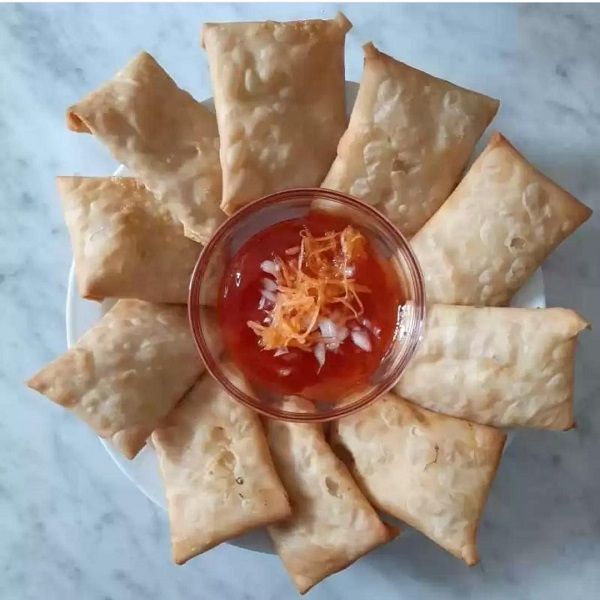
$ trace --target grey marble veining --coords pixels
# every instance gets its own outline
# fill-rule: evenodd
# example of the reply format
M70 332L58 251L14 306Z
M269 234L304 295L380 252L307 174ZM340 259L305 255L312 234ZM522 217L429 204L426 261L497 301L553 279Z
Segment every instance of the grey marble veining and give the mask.
M0 369L0 570L0 600L88 600L281 599L297 597L276 557L260 555L224 545L180 568L171 563L166 519L118 472L94 435L60 409L25 389L21 381L65 348L64 303L70 249L52 179L57 174L104 174L112 172L115 162L93 138L65 131L64 109L109 76L141 48L153 53L179 83L200 99L210 95L206 58L198 46L201 21L304 18L334 15L337 5L137 5L0 5L0 330L2 334ZM479 534L482 564L470 570L412 530L316 588L311 599L444 599L449 598L590 599L600 594L600 416L599 339L597 330L583 334L577 359L576 414L579 428L569 433L525 432L517 434L501 465ZM548 174L600 213L600 8L592 5L348 5L340 5L355 25L348 38L347 79L359 80L362 61L360 44L371 39L384 50L416 66L502 99L502 109L494 124ZM597 214L544 265L549 305L573 307L600 325L600 218Z

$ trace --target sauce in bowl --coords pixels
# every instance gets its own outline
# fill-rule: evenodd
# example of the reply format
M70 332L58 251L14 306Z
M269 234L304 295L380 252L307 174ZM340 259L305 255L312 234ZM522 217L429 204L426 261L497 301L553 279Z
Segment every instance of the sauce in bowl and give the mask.
M405 296L399 280L388 262L355 223L329 213L313 211L303 217L280 222L261 231L246 241L228 264L222 278L217 310L224 343L232 358L254 387L281 394L296 394L316 401L333 403L340 398L367 385L392 345L398 322L398 309L404 304Z

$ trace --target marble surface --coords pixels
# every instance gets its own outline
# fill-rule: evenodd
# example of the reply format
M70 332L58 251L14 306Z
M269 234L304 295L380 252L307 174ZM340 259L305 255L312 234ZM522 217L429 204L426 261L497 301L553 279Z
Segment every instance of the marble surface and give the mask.
M2 337L0 369L0 570L0 599L90 600L281 599L297 597L276 557L261 555L224 545L180 568L171 563L166 519L117 470L93 434L60 409L24 388L23 379L65 349L64 298L71 253L52 179L57 174L105 174L113 171L114 161L94 139L65 131L64 108L105 79L142 48L152 52L181 85L200 98L210 95L206 58L198 45L200 23L205 20L286 19L334 15L337 5L141 5L0 5L0 203L0 325ZM495 124L543 170L599 212L544 265L549 305L575 307L595 323L600 323L600 144L600 7L576 5L342 5L355 26L348 38L347 77L357 81L361 70L361 43L370 39L386 51L414 65L502 99L503 105ZM568 433L522 432L514 439L502 463L480 531L481 565L469 569L413 531L317 587L311 599L437 599L446 598L591 599L600 591L600 384L598 376L599 337L597 330L583 334L577 359L576 414L579 428Z

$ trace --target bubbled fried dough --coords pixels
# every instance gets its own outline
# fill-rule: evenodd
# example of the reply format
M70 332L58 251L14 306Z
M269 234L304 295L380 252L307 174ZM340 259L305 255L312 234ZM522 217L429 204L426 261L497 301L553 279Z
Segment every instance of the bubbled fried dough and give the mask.
M178 402L204 369L196 350L193 338L189 328L186 306L147 303L136 300L119 300L70 350L46 366L28 381L28 386L70 410L104 438L136 426L153 428Z
M397 529L385 525L361 492L342 461L337 458L325 440L321 424L309 423L293 423L270 419L266 423L267 437L276 468L290 497L293 508L292 516L279 524L271 525L268 530L276 549L299 592L304 593L324 578L347 567L363 555L397 535ZM299 398L287 398L283 408L288 411L311 412L313 404Z
M575 349L578 334L590 325L572 310L558 308L546 309L533 309L431 305L428 309L423 337L415 354L395 387L395 391L409 400L432 410L486 424L504 427L519 426L563 430L573 426L573 394Z
M229 215L251 201L280 190L298 187L314 187L319 185L333 160L337 143L346 126L344 60L344 41L351 24L341 13L335 19L286 22L234 23L205 23L202 33L202 42L208 54L221 145L220 152L223 180L222 208Z
M209 374L205 374L152 435L167 499L174 562L180 564L226 540L258 527L270 524L290 516L291 511L286 493L275 471L260 421L256 414L233 399Z
M91 133L106 145L115 158L123 164L155 194L184 226L184 235L201 243L207 243L215 229L225 218L219 207L221 192L221 172L218 153L219 149L218 131L215 115L178 86L150 54L142 52L105 83L67 110L67 125L73 131Z
M482 94L465 89L404 64L381 52L370 43L364 46L365 59L362 79L348 128L339 142L336 158L321 186L354 195L379 209L407 236L412 236L431 216L448 196L456 184L477 141L497 111L499 102Z
M200 245L184 236L182 224L173 217L167 206L157 198L137 179L124 177L57 177L57 183L63 206L64 215L71 239L78 289L82 297L95 299L112 298L133 298L159 303L187 303L190 276L201 250Z
M476 542L477 529L500 459L506 435L499 430L427 411L391 394L387 394L369 407L334 423L332 430L332 445L347 463L361 488L375 506L416 528L449 552L472 566L479 561Z
M505 305L549 254L590 216L592 211L533 167L502 135L496 133L456 189L438 211L411 240L412 247L423 271L428 301L434 303L496 306Z

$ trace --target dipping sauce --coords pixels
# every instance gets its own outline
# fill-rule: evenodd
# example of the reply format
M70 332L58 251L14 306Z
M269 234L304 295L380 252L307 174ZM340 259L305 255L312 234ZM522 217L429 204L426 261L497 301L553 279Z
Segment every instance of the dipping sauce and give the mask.
M263 230L248 240L235 254L223 276L217 309L224 343L236 364L255 387L282 394L294 394L321 402L332 402L365 386L390 348L397 327L398 309L405 299L401 285L391 266L378 252L358 226L341 217L322 212L312 212L303 217L280 222Z

